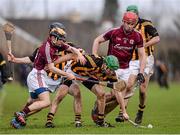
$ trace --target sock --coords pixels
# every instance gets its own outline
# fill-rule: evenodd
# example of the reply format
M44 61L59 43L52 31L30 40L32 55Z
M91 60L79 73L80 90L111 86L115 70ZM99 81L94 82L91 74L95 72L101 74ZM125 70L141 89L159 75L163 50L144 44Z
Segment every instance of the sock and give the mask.
M122 117L122 113L123 114L121 110L119 112L120 117L121 115Z
M75 114L75 121L81 121L81 114Z
M23 110L22 109L22 114L23 112L25 116L30 112L30 108L29 110L28 106L25 106Z
M139 104L139 109L138 110L143 112L146 106L144 104L143 106Z
M98 124L103 124L104 122L104 114L99 114L98 112L98 121L97 119Z
M122 115L123 114L121 110L119 111L119 115ZM125 106L125 109L127 109L127 106Z
M48 113L47 118L47 123L52 123L54 116L54 114L52 113Z

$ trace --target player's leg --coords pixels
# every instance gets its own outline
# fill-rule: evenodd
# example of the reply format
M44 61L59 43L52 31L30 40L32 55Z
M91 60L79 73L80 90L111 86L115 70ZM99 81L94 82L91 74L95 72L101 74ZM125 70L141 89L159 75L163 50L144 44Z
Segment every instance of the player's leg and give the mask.
M16 117L15 117L11 120L10 124L11 126L17 129L22 128L23 127L20 122L17 121ZM34 100L30 97L29 97L26 104L25 104L21 110L22 110L32 104L35 100ZM31 114L31 113L30 111L26 117L30 116Z
M145 82L144 83L140 85L139 96L139 107L138 111L136 115L135 122L138 124L142 123L143 113L146 106L145 107L145 103L147 98L147 88L149 83L150 75L146 75L145 78Z
M98 85L94 85L91 90L97 97L97 103L98 113L98 117L96 123L97 126L104 127L115 127L113 126L109 123L105 122L104 120L105 114L104 116L105 106L105 92L102 86Z
M29 97L27 102L25 106L24 106L22 110L27 107L29 106L34 102L40 100L37 98L38 99L33 99L30 97ZM35 110L30 112L25 116L28 117L40 111L41 111L41 109L39 110Z
M104 127L111 127L113 126L108 123L104 122L104 117L105 101L105 92L102 86L100 85L95 84L91 82L85 81L84 80L82 84L90 90L96 95L97 99L98 117L97 115L98 119L97 117L97 123L96 121L97 126ZM93 80L93 78L88 78L91 80Z
M63 84L58 87L56 95L52 101L50 108L50 110L47 116L47 120L45 126L47 128L53 128L55 127L53 123L54 116L57 111L59 103L63 100L63 98L67 95L69 87L66 85Z
M139 107L138 111L136 115L135 122L138 124L140 124L142 121L144 110L146 106L145 107L145 103L147 98L147 90L150 78L153 73L154 67L154 57L155 56L152 55L148 56L147 61L147 62L144 72L145 76L143 77L145 77L145 81L144 83L140 85L139 98Z
M17 112L14 113L16 114L14 114L17 121L23 126L27 125L26 124L26 119L29 113L39 110L40 110L49 106L50 105L49 90L48 92L46 88L40 88L36 90L35 91L30 93L31 94L31 98L35 100L35 102L34 102L28 106L25 106L21 111ZM37 99L39 100L36 100Z
M46 75L45 71L38 71L35 69L33 69L29 74L27 78L27 82L31 99L35 100L36 101L31 104L31 102L28 103L31 105L26 105L20 112L16 112L15 115L15 117L19 123L24 126L26 125L26 118L30 112L32 112L48 107L50 105L50 101L49 92L46 85L45 81Z
M111 90L110 92L105 93L106 101L105 105L105 109L104 114L105 116L113 110L118 106L118 103L114 94ZM98 110L97 101L95 101L94 106L91 112L91 116L92 120L96 123L98 118Z
M69 94L73 96L74 98L73 105L75 116L75 125L76 127L80 127L82 126L81 117L82 108L81 93L80 91L79 84L75 82L70 86L69 93Z
M105 116L113 110L118 106L118 103L114 94L113 91L108 92L106 94L106 98L105 111Z

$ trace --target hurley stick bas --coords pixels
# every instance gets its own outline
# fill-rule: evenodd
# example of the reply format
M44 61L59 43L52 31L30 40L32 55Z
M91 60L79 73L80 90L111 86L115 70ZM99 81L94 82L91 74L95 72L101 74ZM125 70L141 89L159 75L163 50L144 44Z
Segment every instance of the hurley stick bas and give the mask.
M96 84L97 84L108 87L114 89L118 91L123 91L126 86L125 82L122 80L116 81L118 82L113 82L101 81L91 80L83 78L76 78L76 80L85 81L90 82Z
M8 50L8 54L12 54L12 36L15 30L15 28L13 24L9 22L7 22L7 23L3 25L3 29L5 34L6 42ZM12 63L10 62L9 64L10 74L13 75L12 70Z

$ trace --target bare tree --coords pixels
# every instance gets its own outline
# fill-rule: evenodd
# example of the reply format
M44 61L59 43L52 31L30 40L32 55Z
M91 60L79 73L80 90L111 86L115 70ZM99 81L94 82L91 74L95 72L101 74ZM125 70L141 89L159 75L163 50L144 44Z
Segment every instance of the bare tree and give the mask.
M112 21L115 25L115 20L116 22L115 18L116 18L119 6L118 5L118 0L105 0L104 9L102 16L102 21L109 20L107 21Z

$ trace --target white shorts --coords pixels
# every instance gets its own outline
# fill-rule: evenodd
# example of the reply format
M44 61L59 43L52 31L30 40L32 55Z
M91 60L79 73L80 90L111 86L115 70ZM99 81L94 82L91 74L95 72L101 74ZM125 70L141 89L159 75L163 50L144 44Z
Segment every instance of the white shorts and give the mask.
M45 80L47 86L50 92L55 92L57 88L58 88L62 80L61 78L57 79L58 80L54 80L50 77L48 75L47 78Z
M31 72L29 74L27 78L27 83L29 90L29 92L35 92L33 91L43 87L44 88L48 88L48 87L45 81L47 77L47 73L43 70L38 70L34 68L33 68Z
M155 56L151 55L147 57L147 62L145 67L144 72L146 75L152 75L154 70L154 57ZM136 75L139 73L140 68L139 64L139 60L133 60L132 62L131 60L129 66L131 74Z
M119 69L115 71L116 73L116 75L118 79L122 79L123 80L127 83L128 79L130 75L130 71L129 68L125 68L127 69Z

